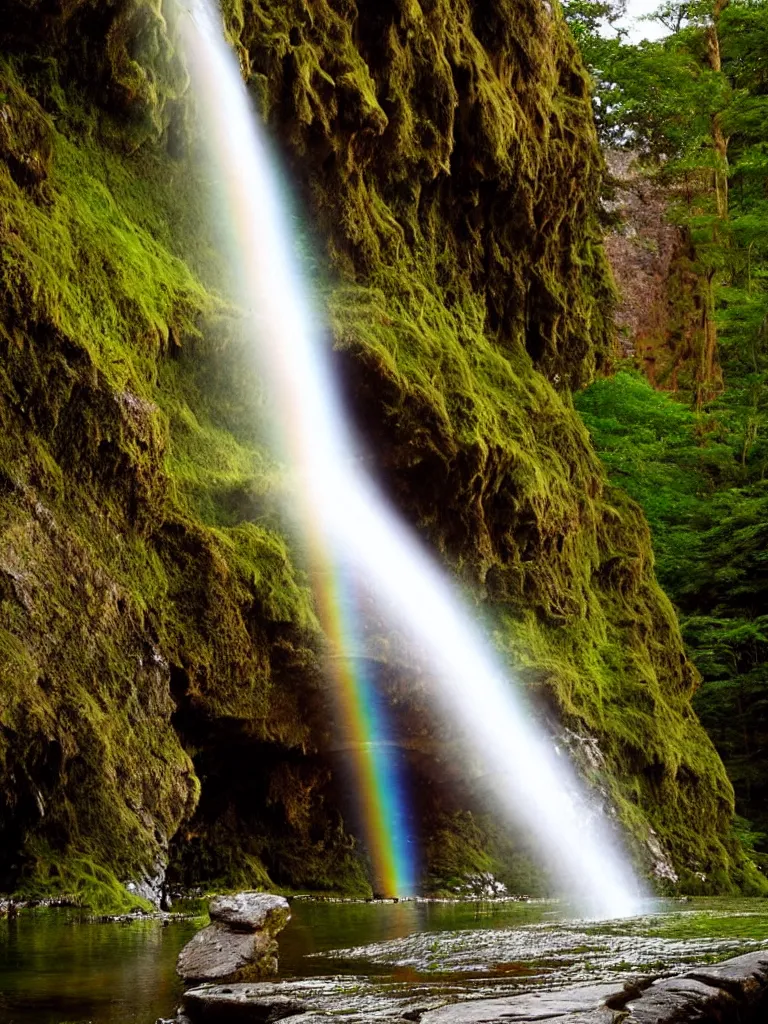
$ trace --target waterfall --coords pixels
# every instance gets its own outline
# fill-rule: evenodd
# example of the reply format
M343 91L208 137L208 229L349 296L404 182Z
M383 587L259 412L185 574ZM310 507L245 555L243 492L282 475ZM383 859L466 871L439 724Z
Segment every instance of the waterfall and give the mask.
M191 0L181 19L181 30L207 154L232 239L231 266L242 304L251 313L254 355L279 414L278 432L301 498L299 516L311 556L335 578L348 571L364 582L391 623L408 636L429 665L436 681L435 711L461 733L468 757L496 780L495 797L500 812L535 841L555 885L591 916L624 916L637 912L639 888L609 829L591 807L566 759L535 721L519 689L466 608L456 587L415 533L400 518L353 458L354 446L331 367L322 315L313 308L309 287L295 254L295 241L280 176L212 0ZM386 799L379 799L380 812L367 837L370 846L394 841L392 821L387 818ZM346 679L342 710L355 696L355 680ZM364 803L376 800L378 795L363 788ZM332 609L323 616L327 631L333 617Z

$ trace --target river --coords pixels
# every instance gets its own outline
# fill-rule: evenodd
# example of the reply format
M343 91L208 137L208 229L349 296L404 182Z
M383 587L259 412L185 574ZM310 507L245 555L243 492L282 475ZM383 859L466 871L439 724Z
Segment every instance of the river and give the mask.
M618 975L674 973L692 964L715 961L768 945L768 900L701 899L689 902L651 901L644 917L608 922L584 922L570 918L568 908L554 901L445 903L441 902L364 903L293 900L291 922L280 938L280 976L276 981L284 991L307 998L317 1007L344 1013L344 1020L388 1020L408 1009L428 1008L453 997L478 996L615 979ZM45 909L22 912L17 918L0 918L0 1023L13 1024L152 1024L159 1018L172 1016L183 989L173 970L178 951L204 922L200 919L139 920L127 922L94 922L71 910Z

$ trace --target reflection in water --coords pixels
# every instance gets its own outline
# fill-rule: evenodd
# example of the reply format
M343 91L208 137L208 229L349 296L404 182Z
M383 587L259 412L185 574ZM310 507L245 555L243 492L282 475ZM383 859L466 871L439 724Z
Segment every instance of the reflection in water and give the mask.
M306 999L321 1009L343 1011L348 1024L390 1019L409 1009L439 1004L452 996L494 996L536 988L609 980L619 975L673 972L706 959L722 959L768 943L768 901L707 899L688 904L649 902L647 915L631 921L586 923L574 919L566 907L549 900L526 903L422 903L376 904L292 902L292 920L280 940L281 990ZM200 925L201 921L139 921L123 925L80 922L74 913L60 910L25 914L17 920L0 919L0 1021L4 1024L154 1024L155 1019L172 1015L182 990L173 970L178 952Z
M26 913L15 919L0 919L0 1020L5 1024L59 1024L65 1022L92 1021L96 1024L145 1024L173 1008L182 990L173 970L179 949L197 929L198 923L186 921L165 926L162 921L136 921L126 924L81 923L74 912L53 910Z

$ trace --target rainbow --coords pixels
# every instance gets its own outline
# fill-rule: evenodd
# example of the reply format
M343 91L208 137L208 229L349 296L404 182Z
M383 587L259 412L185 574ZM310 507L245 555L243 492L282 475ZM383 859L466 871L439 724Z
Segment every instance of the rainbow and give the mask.
M315 588L321 623L329 643L327 671L334 685L338 717L337 727L356 779L359 816L372 865L372 885L376 896L402 898L415 892L415 870L414 843L408 826L407 803L403 782L396 759L392 755L392 742L385 708L368 670L368 662L359 654L361 633L358 623L355 597L340 565L334 563L320 544L316 542L313 553Z
M253 112L235 57L225 40L215 0L186 0L181 26L204 125L221 226L225 229L229 246L231 281L251 319L259 365L277 409L274 425L276 445L296 473L291 515L296 518L309 552L309 567L316 584L320 621L329 642L328 672L332 679L342 746L347 750L356 779L361 822L372 863L374 892L389 897L407 897L414 889L414 859L407 832L404 794L388 731L385 709L361 657L353 591L347 583L332 535L337 512L329 513L329 494L348 450L343 414L336 404L334 383L327 364L321 319L315 315L295 256L286 195Z

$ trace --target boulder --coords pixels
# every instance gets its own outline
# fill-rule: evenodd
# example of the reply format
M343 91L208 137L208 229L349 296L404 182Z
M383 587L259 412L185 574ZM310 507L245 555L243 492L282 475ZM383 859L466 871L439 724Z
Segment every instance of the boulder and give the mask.
M214 897L209 906L209 912L211 920L239 931L254 931L267 930L275 934L284 928L290 918L290 909L287 900L283 897L269 893L243 892L234 895Z
M205 986L185 992L183 999L182 1010L192 1024L221 1024L232 1021L238 1024L267 1024L303 1014L312 1009L307 1003L294 997L280 994L276 991L269 992L264 985L233 984L229 985Z
M730 994L719 988L706 985L689 977L667 979L657 982L641 995L639 1000L627 1004L628 1015L624 1018L627 1024L700 1024L719 1024L723 1022L737 1022L741 1020L738 1003Z
M447 1005L420 1015L420 1024L493 1024L498 1021L525 1024L552 1019L557 1024L640 1024L762 1024L768 1020L768 950L762 950L728 960L720 964L698 968L683 976L658 980L652 984L645 980L634 980L625 984L586 986L551 992L532 992L492 1000L482 999Z
M196 934L182 950L177 961L177 973L186 981L221 981L227 979L243 979L247 975L251 977L273 974L277 971L277 944L269 933L235 931L219 924L214 923Z
M180 953L177 962L177 973L186 981L202 982L245 981L276 974L278 965L276 935L285 925L290 917L289 906L285 898L269 894L243 892L232 896L214 898L210 906L211 924L196 934Z
M746 954L715 965L708 965L689 972L687 976L708 985L721 988L748 1003L764 998L768 998L768 950L763 950Z

